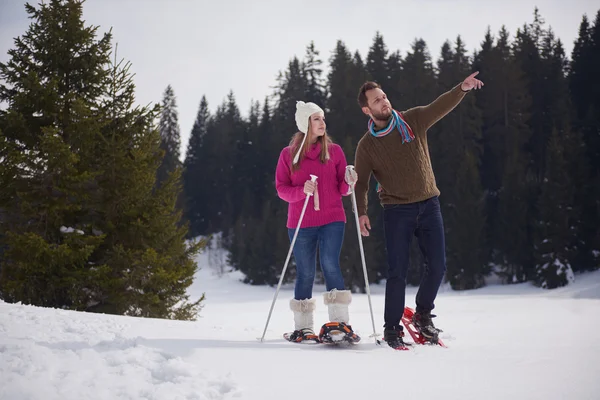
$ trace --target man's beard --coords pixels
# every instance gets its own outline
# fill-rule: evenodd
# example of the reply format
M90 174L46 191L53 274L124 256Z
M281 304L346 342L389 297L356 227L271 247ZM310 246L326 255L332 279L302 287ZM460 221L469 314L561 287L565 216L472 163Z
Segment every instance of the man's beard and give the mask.
M372 115L374 119L381 121L386 121L392 116L392 112L391 109L386 110L388 111L384 111L380 113L379 113L372 111L371 112Z

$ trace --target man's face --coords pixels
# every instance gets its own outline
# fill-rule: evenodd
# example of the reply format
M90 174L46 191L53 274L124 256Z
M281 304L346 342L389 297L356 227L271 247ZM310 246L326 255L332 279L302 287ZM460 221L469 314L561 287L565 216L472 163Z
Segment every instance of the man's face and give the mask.
M363 112L367 115L374 119L379 120L386 120L390 118L392 114L392 108L391 104L386 95L379 87L374 89L368 90L365 94L367 98L368 106L362 108Z

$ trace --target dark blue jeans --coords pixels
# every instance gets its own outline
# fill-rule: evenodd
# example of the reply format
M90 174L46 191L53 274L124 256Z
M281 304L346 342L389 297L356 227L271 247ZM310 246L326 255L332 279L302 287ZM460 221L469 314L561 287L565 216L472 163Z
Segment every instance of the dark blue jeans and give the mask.
M317 246L319 250L321 268L323 272L327 290L328 291L333 289L344 290L344 282L339 263L339 259L344 236L345 222L334 222L323 226L304 228L300 228L294 245L293 252L296 264L297 275L295 286L295 294L294 299L299 300L308 299L312 297L312 292L316 270L316 258ZM291 243L295 232L295 229L288 229L289 238Z
M400 321L404 312L406 280L409 263L409 250L412 239L415 235L425 260L425 266L416 298L416 304L417 312L434 310L434 302L446 270L445 241L443 221L441 213L439 200L437 196L417 203L390 205L384 205L384 226L388 263L384 317L385 327L400 327Z

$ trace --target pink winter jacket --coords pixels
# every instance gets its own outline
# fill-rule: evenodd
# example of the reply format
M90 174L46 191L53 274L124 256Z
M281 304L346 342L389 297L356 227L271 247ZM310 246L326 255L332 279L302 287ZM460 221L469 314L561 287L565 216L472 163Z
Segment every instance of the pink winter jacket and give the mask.
M331 144L329 148L330 159L324 164L320 162L319 157L322 145L318 142L309 148L304 159L300 161L300 168L292 174L291 167L291 147L286 147L281 151L276 170L276 187L279 197L289 203L287 224L287 228L296 228L300 217L306 196L304 192L304 183L310 179L311 174L317 176L317 189L319 197L319 211L314 210L314 196L310 199L300 228L320 226L339 221L346 222L346 217L341 198L349 194L349 186L344 179L347 162L343 151L339 145Z

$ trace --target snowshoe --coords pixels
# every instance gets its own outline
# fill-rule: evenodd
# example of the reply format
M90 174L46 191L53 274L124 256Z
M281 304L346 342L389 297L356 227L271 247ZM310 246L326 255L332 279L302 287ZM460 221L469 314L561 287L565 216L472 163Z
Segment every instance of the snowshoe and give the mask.
M428 344L439 345L443 347L446 347L443 342L439 338L439 333L443 331L437 328L433 325L432 318L436 316L429 312L419 313L415 313L413 309L406 307L402 318L402 322L415 342L418 344Z
M319 335L319 339L322 343L331 344L349 343L352 344L360 342L360 337L354 333L350 325L343 322L328 322L322 326Z
M315 334L313 330L309 328L303 328L305 329L297 330L290 332L284 333L283 337L287 340L291 342L298 343L320 343L319 337Z

